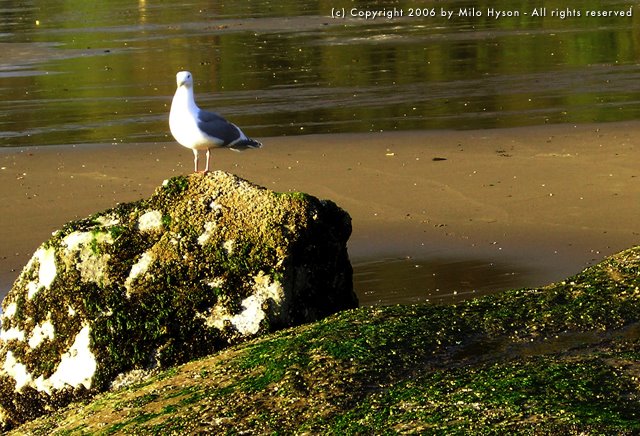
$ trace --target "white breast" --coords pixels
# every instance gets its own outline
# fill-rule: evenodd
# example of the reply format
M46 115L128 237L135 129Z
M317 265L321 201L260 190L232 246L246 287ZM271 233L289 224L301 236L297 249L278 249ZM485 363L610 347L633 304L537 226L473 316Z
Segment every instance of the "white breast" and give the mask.
M201 132L197 125L197 115L199 110L194 101L192 91L184 87L179 87L176 91L172 103L170 112L169 123L171 132L178 143L188 148L199 150L205 150L216 145L210 138Z

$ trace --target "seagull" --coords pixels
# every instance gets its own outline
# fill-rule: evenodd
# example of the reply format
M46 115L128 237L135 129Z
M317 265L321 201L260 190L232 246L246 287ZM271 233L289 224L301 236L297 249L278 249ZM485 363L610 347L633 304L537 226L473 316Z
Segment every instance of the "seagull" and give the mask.
M202 110L197 106L194 99L193 80L192 74L187 71L181 71L176 74L177 88L172 101L169 119L170 131L178 143L193 150L195 172L198 172L198 151L206 150L207 163L204 172L209 172L210 152L212 148L226 147L236 151L262 147L261 143L246 136L239 127L223 118L219 114Z

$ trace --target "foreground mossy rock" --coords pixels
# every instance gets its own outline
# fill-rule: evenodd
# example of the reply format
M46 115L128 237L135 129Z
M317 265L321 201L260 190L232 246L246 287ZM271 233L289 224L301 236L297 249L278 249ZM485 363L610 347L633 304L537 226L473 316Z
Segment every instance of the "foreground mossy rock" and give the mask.
M345 244L351 232L350 217L333 203L302 194L278 194L256 186L225 172L172 178L164 183L149 199L125 204L83 220L70 222L39 247L4 300L0 348L0 421L5 428L23 422L75 399L108 389L118 376L131 370L166 366L204 355L246 338L317 319L358 304L352 288L352 271Z
M396 434L453 435L640 435L640 246L611 257L562 282L539 288L514 290L450 305L423 304L406 306L366 307L341 312L316 322L266 335L162 372L135 384L99 395L89 403L78 404L30 422L17 429L14 435L53 435L120 434L143 435L233 434L388 435Z

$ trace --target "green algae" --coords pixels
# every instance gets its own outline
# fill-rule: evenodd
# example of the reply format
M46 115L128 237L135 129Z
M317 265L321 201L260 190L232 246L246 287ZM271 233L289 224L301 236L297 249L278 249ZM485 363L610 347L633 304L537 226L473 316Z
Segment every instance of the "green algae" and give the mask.
M412 430L432 433L445 431L449 434L470 432L500 434L525 431L557 432L564 433L573 430L616 432L640 430L637 411L638 389L631 380L600 358L591 357L567 360L561 358L541 356L524 361L519 360L503 363L435 371L369 396L349 412L315 424L331 429L334 434L352 434L364 431L368 432Z
M173 177L165 181L163 185L163 191L171 196L176 196L181 194L187 190L189 186L189 179L185 176L176 176L178 177Z

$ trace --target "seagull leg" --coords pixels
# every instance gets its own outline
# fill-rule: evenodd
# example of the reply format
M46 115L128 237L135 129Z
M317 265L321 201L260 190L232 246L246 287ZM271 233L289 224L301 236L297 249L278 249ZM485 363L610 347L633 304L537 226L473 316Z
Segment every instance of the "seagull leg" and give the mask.
M195 148L193 151L194 155L194 172L198 172L198 152Z
M204 171L205 173L209 172L210 153L210 149L207 149L206 154L206 166Z

